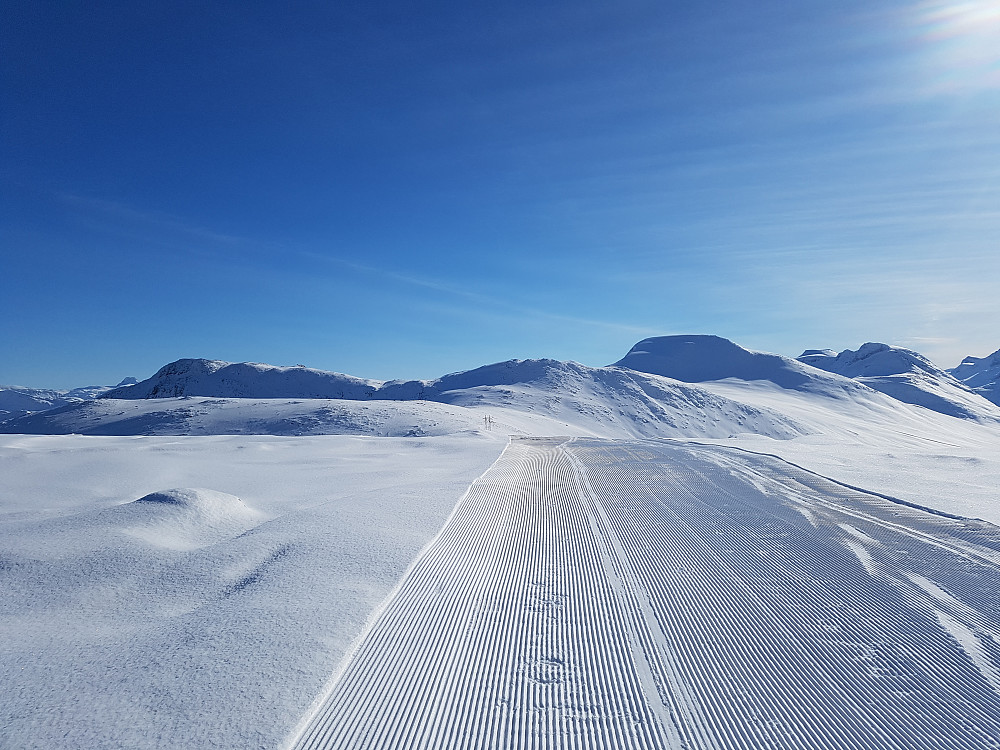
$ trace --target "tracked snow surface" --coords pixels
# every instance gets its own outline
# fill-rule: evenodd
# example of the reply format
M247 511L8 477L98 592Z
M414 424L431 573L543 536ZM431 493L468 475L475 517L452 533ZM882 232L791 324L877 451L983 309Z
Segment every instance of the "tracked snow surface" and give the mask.
M576 439L515 439L496 466L472 487L451 521L403 582L294 744L295 748L475 747L714 748L814 748L990 747L1000 736L1000 673L997 669L1000 623L992 598L1000 586L1000 529L911 509L822 480L775 460L754 459L720 448Z
M980 398L963 416L903 401L849 376L703 335L645 339L614 366L594 368L551 360L513 360L429 381L370 381L313 370L183 359L129 390L4 422L0 457L0 748L500 748L1000 748L1000 428Z

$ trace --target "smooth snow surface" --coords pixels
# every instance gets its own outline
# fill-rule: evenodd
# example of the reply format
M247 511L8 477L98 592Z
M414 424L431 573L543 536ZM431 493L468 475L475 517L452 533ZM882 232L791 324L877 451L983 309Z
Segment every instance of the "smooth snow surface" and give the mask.
M424 545L437 533L470 483L497 458L507 441L496 435L412 439L340 437L157 437L3 436L0 441L0 744L4 750L78 750L82 748L256 748L274 750L290 732L337 667L373 611L392 590Z
M993 525L936 515L839 486L775 460L726 449L666 443L554 439L516 439L495 467L473 486L447 527L418 562L372 627L342 674L291 744L298 749L420 747L615 748L994 748L1000 733L1000 530Z

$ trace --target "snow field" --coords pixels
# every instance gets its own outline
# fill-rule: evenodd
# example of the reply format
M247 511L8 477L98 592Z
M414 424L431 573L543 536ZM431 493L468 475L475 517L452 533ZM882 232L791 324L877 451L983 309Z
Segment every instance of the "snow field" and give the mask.
M449 524L413 568L366 636L333 690L292 746L298 749L407 747L628 748L991 748L1000 746L1000 629L995 606L1000 589L1000 534L995 526L927 512L839 486L771 459L716 447L582 439L515 439L495 467L472 486Z
M395 587L417 554L441 528L468 485L498 457L507 441L481 436L405 438L307 437L160 437L2 436L0 442L0 744L4 750L66 750L114 748L230 748L274 750L293 729L378 606Z

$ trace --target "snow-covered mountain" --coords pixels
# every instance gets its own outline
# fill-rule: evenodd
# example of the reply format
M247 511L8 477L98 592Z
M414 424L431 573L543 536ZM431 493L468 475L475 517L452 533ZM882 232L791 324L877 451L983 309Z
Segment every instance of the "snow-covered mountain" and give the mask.
M116 386L98 385L81 387L69 390L38 389L20 386L0 386L0 421L17 418L29 414L48 410L93 399L113 388L124 388L136 382L134 378L126 378Z
M134 385L112 389L103 394L104 398L140 399L197 396L232 398L316 398L361 400L371 398L381 382L299 366L285 367L254 363L234 363L204 359L181 359L164 366L149 378Z
M615 365L596 367L548 359L505 361L429 380L378 381L302 367L185 358L169 364L141 382L108 390L95 399L73 403L52 401L50 410L6 420L0 430L7 433L154 434L316 434L429 435L477 430L492 424L510 433L587 435L611 437L725 437L751 434L781 439L839 429L854 433L873 419L908 422L925 418L915 405L951 416L1000 422L1000 409L915 352L879 344L867 344L856 352L808 351L799 360L748 350L715 335L653 337L639 342Z
M766 381L785 389L808 392L828 397L842 397L860 390L855 383L820 372L795 360L778 355L747 350L724 338L708 335L681 335L648 338L636 344L615 366L667 377L689 383L705 383L724 380L753 381Z
M11 421L1 426L4 432L107 434L371 434L388 435L433 434L482 428L486 415L513 433L595 435L626 437L720 437L749 432L783 439L805 431L795 420L770 409L746 404L687 383L616 367L594 368L571 362L542 359L502 362L428 381L373 381L314 370L200 360L181 360L161 368L153 377L132 387L110 391L97 400Z
M967 357L956 367L948 371L953 376L969 388L995 404L1000 405L1000 349L987 357L979 358L971 356Z
M468 685L516 686L517 696L606 683L608 701L587 702L583 726L617 726L626 741L654 724L627 706L663 705L663 727L677 726L673 705L722 719L716 732L690 732L691 746L754 746L791 739L778 706L768 735L758 720L771 696L804 696L822 738L795 746L837 746L826 725L854 730L846 745L864 747L875 725L887 737L942 737L953 747L972 747L996 727L954 739L942 695L970 708L956 725L963 732L1000 704L995 615L1000 473L1000 421L959 418L898 400L862 381L919 371L939 384L941 376L907 357L868 361L815 350L806 354L853 377L703 335L645 339L615 365L596 368L552 360L511 360L426 381L371 381L316 370L200 360L174 362L140 385L0 424L0 449L0 622L9 684L0 693L0 709L10 747L301 747L306 727L347 725L325 709L334 674L389 675L374 685L400 703L376 718L423 715L433 708L433 732L462 730L469 692L426 691L429 662L466 676ZM910 701L897 713L896 683L872 686L871 659L836 661L844 643L829 633L849 633L851 650L906 662ZM346 658L361 644L398 644L403 657L344 672ZM851 724L855 706L835 682L845 674L874 715L901 715L895 725ZM480 707L530 728L532 713L472 693ZM362 716L374 703L350 693L351 725L363 733L376 723ZM364 637L380 621L401 624L401 638ZM413 592L417 610L391 610L392 592ZM671 683L679 657L699 687ZM558 631L557 650L536 649L538 634ZM667 647L647 636L674 627ZM637 632L648 649L620 649ZM438 553L457 541L464 557ZM788 627L775 633L775 605ZM667 706L663 685L682 700ZM685 744L673 733L660 746Z
M921 406L952 416L970 419L1000 420L1000 409L922 355L907 349L879 343L866 343L857 350L845 350L836 355L831 350L807 350L797 359L808 365L853 379L903 402Z

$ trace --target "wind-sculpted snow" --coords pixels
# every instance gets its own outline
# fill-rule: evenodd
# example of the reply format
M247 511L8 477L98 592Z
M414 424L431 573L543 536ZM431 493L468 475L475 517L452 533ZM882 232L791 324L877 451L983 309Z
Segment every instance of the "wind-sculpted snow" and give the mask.
M99 399L27 416L0 424L0 433L35 434L132 435L284 435L291 436L337 434L384 436L418 436L448 434L482 427L482 414L445 405L422 402L393 403L352 401L333 399L257 399L186 397L141 400Z
M938 515L843 487L770 458L722 448L648 441L622 442L554 438L514 440L496 466L472 486L443 531L419 559L290 743L299 750L327 748L898 748L995 748L1000 746L1000 530L988 524Z
M939 368L924 356L910 350L879 343L866 343L857 350L845 350L836 355L828 350L805 352L797 359L814 367L854 379L861 383L903 402L925 407L954 417L995 421L1000 420L1000 409L948 372Z
M956 367L948 371L956 378L968 387L994 403L1000 405L1000 349L987 357L979 358L971 356L967 357Z

